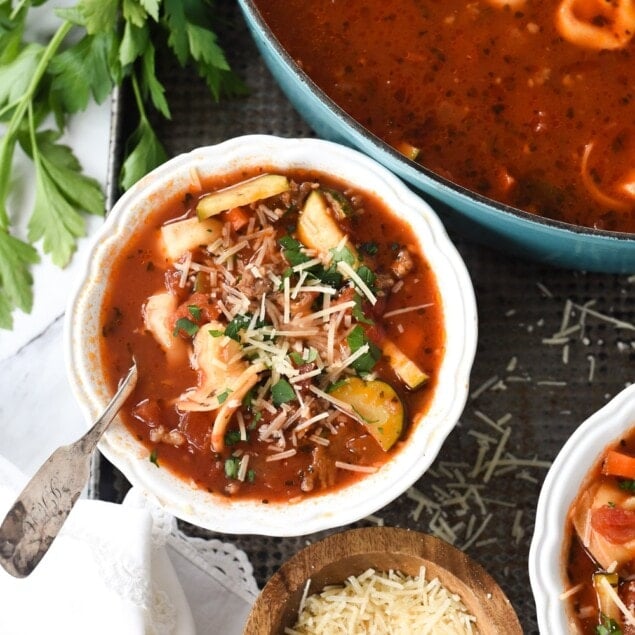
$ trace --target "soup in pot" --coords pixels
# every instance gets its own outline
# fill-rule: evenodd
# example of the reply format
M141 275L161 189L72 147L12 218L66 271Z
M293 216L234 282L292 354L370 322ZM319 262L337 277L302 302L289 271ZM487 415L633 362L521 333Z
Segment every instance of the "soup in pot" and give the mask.
M290 55L327 95L366 128L411 159L448 180L501 203L570 224L620 232L635 232L635 3L631 0L508 0L447 1L417 0L386 0L363 2L336 0L254 0L268 25Z

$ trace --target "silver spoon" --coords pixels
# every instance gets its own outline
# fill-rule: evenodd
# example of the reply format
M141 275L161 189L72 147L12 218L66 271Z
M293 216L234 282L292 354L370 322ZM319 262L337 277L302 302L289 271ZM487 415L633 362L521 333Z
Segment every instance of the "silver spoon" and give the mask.
M50 547L87 482L90 468L90 458L99 440L134 388L137 381L137 367L135 362L121 383L116 393L94 425L78 440L54 451L32 478L18 497L0 526L0 563L7 572L18 578L26 577L32 572Z

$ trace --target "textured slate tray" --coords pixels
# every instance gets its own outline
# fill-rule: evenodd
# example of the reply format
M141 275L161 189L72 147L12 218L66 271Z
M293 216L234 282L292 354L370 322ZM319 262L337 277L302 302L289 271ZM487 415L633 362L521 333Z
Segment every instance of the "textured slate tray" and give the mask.
M482 563L510 597L526 633L537 633L535 609L527 572L527 560L539 491L548 466L572 431L586 418L629 383L635 372L635 277L577 272L547 267L496 252L470 241L469 236L452 235L472 275L479 307L480 337L472 378L471 396L457 428L448 438L437 460L415 487L372 517L355 524L362 527L378 523L438 533ZM156 128L170 155L251 132L293 137L314 136L276 86L256 51L234 3L219 3L223 16L216 30L235 70L242 76L251 90L249 97L213 103L199 79L166 62L159 66L173 114L172 122L156 121ZM260 587L291 554L326 533L294 538L272 538L257 536L220 536L183 523L186 533L233 542L249 555ZM129 486L124 477L103 458L94 465L91 495L108 500L120 500ZM125 90L118 94L113 107L111 174L118 173L125 134L135 122L128 119L126 104L129 97ZM487 468L499 450L502 461L518 459L524 463L515 467L499 463L494 470ZM115 178L110 178L109 201L118 196ZM442 216L443 206L432 203Z

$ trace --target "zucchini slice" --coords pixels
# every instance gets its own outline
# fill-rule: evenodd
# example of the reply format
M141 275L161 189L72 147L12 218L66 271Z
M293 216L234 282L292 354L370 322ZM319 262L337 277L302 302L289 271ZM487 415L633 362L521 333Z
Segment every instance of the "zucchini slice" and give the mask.
M196 211L199 219L203 220L227 210L246 205L280 194L290 189L290 183L285 176L274 174L264 174L211 193L201 198L197 205Z
M414 390L424 384L430 377L424 372L390 340L385 340L382 344L382 352L387 357L390 364L395 373L406 385L409 389Z
M379 380L365 381L356 377L350 377L334 385L329 392L333 397L351 405L354 410L363 422L368 431L378 443L384 451L388 451L400 437L404 426L405 413L403 403L393 388L385 382Z
M206 245L210 244L222 236L222 230L223 224L219 221L215 219L208 219L200 222L195 216L184 220L168 224L161 227L161 233L165 254L172 261L176 261L184 253L202 245Z
M319 190L315 190L310 193L298 218L297 231L298 238L304 245L317 251L322 259L325 260L330 257L330 250L334 249L344 241L345 246L349 249L357 261L359 260L357 251L344 232L339 226L330 212L324 196ZM359 265L358 261L355 266Z

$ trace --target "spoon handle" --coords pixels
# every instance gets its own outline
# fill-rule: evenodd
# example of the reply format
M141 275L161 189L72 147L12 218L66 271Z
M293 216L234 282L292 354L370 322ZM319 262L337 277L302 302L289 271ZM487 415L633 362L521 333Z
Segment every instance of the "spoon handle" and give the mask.
M20 578L28 576L38 564L54 540L88 480L91 454L102 435L135 387L137 379L137 366L133 364L114 396L93 426L79 440L55 450L39 469L19 495L0 526L0 564L12 575Z

